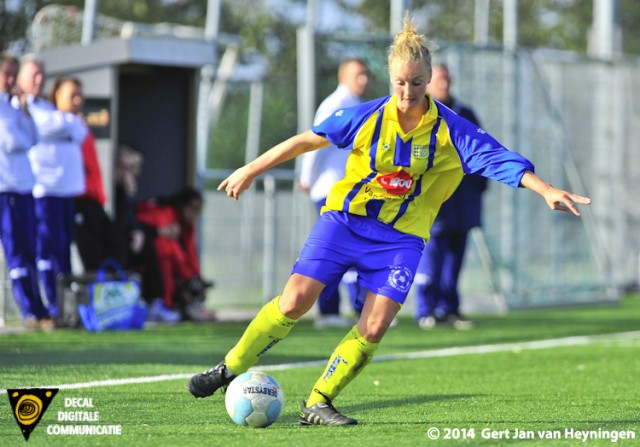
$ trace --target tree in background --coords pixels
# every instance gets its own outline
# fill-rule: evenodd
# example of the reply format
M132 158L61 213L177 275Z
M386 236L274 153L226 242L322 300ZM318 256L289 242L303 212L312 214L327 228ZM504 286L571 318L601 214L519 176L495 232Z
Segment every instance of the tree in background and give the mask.
M98 9L100 14L127 21L146 23L172 22L186 25L203 26L207 0L99 0ZM40 2L46 5L53 4L65 6L73 6L82 11L85 4L85 0L59 0Z
M238 35L241 39L241 58L249 59L257 54L269 61L263 108L260 147L267 148L297 131L296 104L296 31L301 17L292 19L290 14L274 14L267 1L243 0L223 0L220 27L222 32ZM521 46L533 48L541 47L586 53L587 35L592 22L593 2L581 0L537 0L519 3L519 42ZM249 85L231 83L224 110L211 136L209 168L234 168L243 164L249 99ZM205 23L207 0L99 0L99 13L120 20L144 23L164 22L203 27ZM412 0L410 6L419 26L435 41L472 42L474 30L474 2L467 0ZM30 50L27 29L37 11L44 6L54 4L73 6L80 11L84 6L84 0L17 0L21 6L10 11L5 0L0 5L0 25L3 32L0 36L2 48L16 47L18 53ZM367 32L384 36L389 32L389 1L373 0L332 0L347 14L351 12L365 18L368 23ZM316 98L326 97L328 85L334 85L334 73L345 48L328 43L331 36L319 36L317 53L319 85ZM640 54L640 29L636 26L640 19L640 3L636 0L618 0L619 22L622 32L624 53ZM502 41L502 0L490 0L490 44L500 45ZM307 0L279 0L293 6L303 7ZM384 90L387 82L381 66L378 82ZM372 90L379 96L380 90L374 86ZM384 51L383 44L378 44L380 51Z
M533 48L547 48L585 53L587 48L588 34L593 18L593 0L538 0L519 2L519 44L524 47ZM419 24L431 39L455 42L472 42L474 31L474 16L475 2L466 0L412 0L410 4L412 12ZM618 0L618 21L622 34L622 51L628 54L640 54L640 30L637 25L640 20L640 3L636 0ZM389 2L374 0L363 0L357 4L348 0L338 0L344 7L368 18L374 30L381 32L389 32ZM502 44L502 0L490 0L490 43L498 45Z
M50 2L43 0L22 0L18 2L10 2L6 0L1 0L0 3L0 34L0 51L9 50L17 54L22 53L28 48L28 29L37 11Z
M222 2L221 31L240 35L243 40L243 50L267 55L273 62L271 69L274 77L284 73L288 76L295 73L295 28L299 25L288 18L274 15L265 1L245 0L226 0ZM586 52L588 32L592 24L593 0L537 0L519 3L520 18L519 41L521 46L533 48L540 47L581 52ZM99 0L99 14L127 21L146 23L168 22L203 27L206 14L207 0ZM466 0L414 0L409 2L413 14L429 36L436 40L456 42L472 42L475 2ZM18 53L28 49L28 28L38 10L47 5L55 4L75 7L80 11L84 6L85 0L60 0L56 1L38 0L1 0L0 5L0 50L12 49ZM345 11L356 13L368 19L370 32L389 33L389 1L371 0L332 0ZM636 0L618 0L618 20L622 34L623 53L640 54L640 29L636 26L640 19L640 3ZM490 0L490 42L499 45L502 40L502 0ZM288 4L305 5L307 0L279 0Z
M622 31L622 48L625 54L640 55L640 30L638 27L638 23L640 23L640 3L636 0L619 0L619 10L618 21Z

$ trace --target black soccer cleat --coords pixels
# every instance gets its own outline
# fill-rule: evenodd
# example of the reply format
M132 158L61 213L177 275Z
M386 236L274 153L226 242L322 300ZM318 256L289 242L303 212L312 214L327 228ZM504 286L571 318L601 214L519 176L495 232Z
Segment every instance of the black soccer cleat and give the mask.
M308 408L306 405L306 401L303 400L300 411L300 423L303 425L357 425L357 420L345 416L341 414L335 409L330 400L326 402L320 402Z
M212 395L221 387L225 393L228 386L235 377L228 369L223 361L214 367L201 373L192 376L187 385L187 388L192 395L197 398L204 398Z

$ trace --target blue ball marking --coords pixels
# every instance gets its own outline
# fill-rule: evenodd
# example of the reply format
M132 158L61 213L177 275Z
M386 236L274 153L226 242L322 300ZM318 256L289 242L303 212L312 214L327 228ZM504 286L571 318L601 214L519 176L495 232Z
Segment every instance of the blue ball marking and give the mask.
M246 418L248 416L253 412L253 409L251 401L245 398L238 398L234 403L235 414L232 418L234 422L240 425L247 425Z
M278 399L274 400L269 404L268 408L265 412L269 422L269 424L272 424L277 419L281 412L282 408L281 402Z

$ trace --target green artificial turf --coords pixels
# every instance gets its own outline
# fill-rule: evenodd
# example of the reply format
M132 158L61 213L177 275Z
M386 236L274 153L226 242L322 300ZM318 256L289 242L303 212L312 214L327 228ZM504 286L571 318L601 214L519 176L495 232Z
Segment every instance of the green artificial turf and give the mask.
M616 334L640 330L640 297L629 296L618 305L513 312L503 316L473 316L478 326L469 332L445 328L428 331L419 330L411 319L401 319L398 326L389 330L378 351L378 357L335 401L336 408L361 422L353 427L300 427L296 416L301 400L306 398L334 346L344 336L344 330L316 331L309 320L301 321L287 338L268 353L257 367L290 364L287 368L268 371L277 378L285 393L285 408L275 424L263 430L235 426L226 414L223 395L194 400L184 388L187 376L216 364L242 333L246 323L187 324L151 327L139 332L88 333L82 330L59 330L52 333L34 332L0 335L0 389L66 386L98 381L178 374L180 378L149 383L106 385L60 389L30 437L28 445L67 446L312 446L434 446L483 445L550 446L612 445L610 438L582 440L575 435L580 431L633 433L637 439L620 439L613 445L640 445L640 333L622 337ZM0 394L0 446L25 445L5 394ZM120 426L122 435L52 435L57 426L92 424ZM569 345L532 349L525 342L598 334L595 338L572 340ZM61 420L62 412L99 411L98 422L72 422ZM92 399L92 409L64 407L68 398ZM452 349L487 345L497 352L471 353ZM401 358L408 353L421 353L432 358ZM532 439L513 439L517 432ZM299 362L318 362L310 367Z

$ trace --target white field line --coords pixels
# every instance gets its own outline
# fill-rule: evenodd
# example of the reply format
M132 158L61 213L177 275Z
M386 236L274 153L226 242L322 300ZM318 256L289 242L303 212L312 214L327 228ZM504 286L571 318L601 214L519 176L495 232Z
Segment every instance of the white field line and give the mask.
M548 349L560 347L586 345L605 340L620 340L640 338L640 331L586 336L576 336L535 341L446 348L408 353L389 354L376 356L372 361L377 362L383 361L420 359L475 354L482 354L502 352L518 352L524 350ZM33 388L77 389L108 386L114 386L158 382L174 380L182 380L190 378L194 373L181 373L131 378L101 380L88 382L32 387ZM252 369L258 369L262 371L273 371L322 366L326 365L327 359L323 360L277 364L260 366ZM0 394L7 394L7 389L0 389Z

